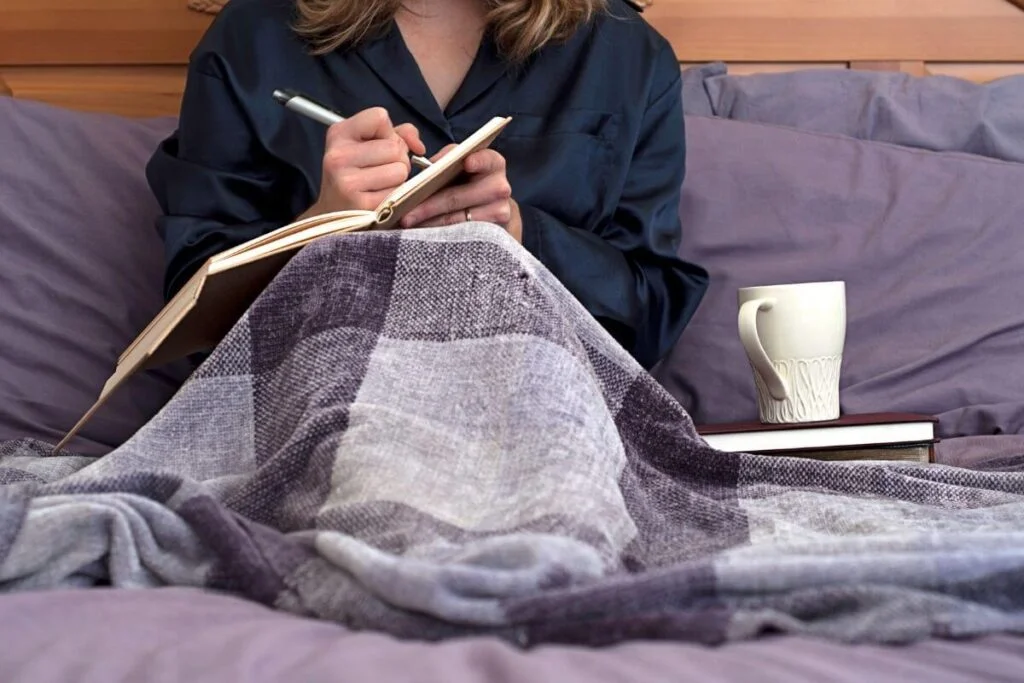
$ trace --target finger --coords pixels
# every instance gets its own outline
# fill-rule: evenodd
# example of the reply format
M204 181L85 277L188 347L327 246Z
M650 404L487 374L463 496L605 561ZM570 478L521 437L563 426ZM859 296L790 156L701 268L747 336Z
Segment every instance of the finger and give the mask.
M329 126L326 137L327 147L341 143L348 143L374 139L384 139L394 136L394 130L391 124L389 115L385 109L378 107L363 110L351 117Z
M456 147L458 145L453 143L448 145L447 145L430 158L431 162L435 162Z
M483 174L504 172L506 166L506 162L503 156L493 149L484 149L470 154L464 161L464 168L468 173L475 174Z
M349 196L359 193L382 191L391 191L407 179L409 171L408 165L398 162L393 162L388 164L360 169L347 171L332 179L336 189L344 196Z
M511 205L509 201L497 201L483 206L468 207L469 216L467 220L466 209L431 217L423 221L407 225L403 222L401 227L412 229L430 227L448 226L466 222L470 219L474 222L487 222L496 224L504 228L508 226L511 219Z
M360 206L370 207L370 210L373 210L384 202L393 190L393 188L388 188L382 191L370 192L363 193L360 197Z
M470 220L476 222L490 222L506 227L511 219L511 203L506 200L498 200L483 206L469 207ZM448 215L444 217L446 225L467 221L466 209L457 213Z
M486 204L489 200L480 187L469 184L447 188L439 192L408 213L402 220L402 226L407 227L415 224L429 222L438 217L462 211L466 208Z
M511 188L504 174L494 174L475 178L471 182L446 188L423 202L403 218L403 226L421 223L446 214L455 214L467 208L486 205L493 202L508 201L511 196Z
M404 141L398 135L390 138L366 141L357 143L348 142L344 144L340 143L335 146L329 146L325 152L325 165L339 172L345 169L373 167L398 162L409 166L408 148Z
M404 141L407 146L414 154L421 155L426 153L426 148L420 137L418 129L413 125L409 123L405 123L398 126L394 129L396 134Z
M387 110L381 107L373 107L362 110L345 121L350 124L350 129L354 140L365 140L386 139L392 137L394 133L394 128Z
M431 221L437 225L448 226L469 221L475 222L488 222L497 224L506 227L511 217L511 207L509 201L495 201L483 206L470 207L467 214L467 209L446 214Z

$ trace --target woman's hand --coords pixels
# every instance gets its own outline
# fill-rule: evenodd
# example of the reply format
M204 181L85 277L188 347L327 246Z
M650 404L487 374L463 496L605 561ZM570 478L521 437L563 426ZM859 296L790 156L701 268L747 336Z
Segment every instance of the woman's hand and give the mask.
M318 200L302 217L342 210L374 210L392 190L409 178L411 165L408 153L425 154L425 148L415 127L410 124L393 126L385 109L376 107L364 110L328 128L322 167L322 178Z
M490 222L502 226L517 240L521 242L522 225L517 203L511 198L511 188L505 172L506 166L504 157L495 150L485 149L465 157L463 168L469 179L464 183L451 186L435 194L404 216L401 222L403 228L451 225L472 220ZM455 146L449 145L440 151L433 160L438 159Z

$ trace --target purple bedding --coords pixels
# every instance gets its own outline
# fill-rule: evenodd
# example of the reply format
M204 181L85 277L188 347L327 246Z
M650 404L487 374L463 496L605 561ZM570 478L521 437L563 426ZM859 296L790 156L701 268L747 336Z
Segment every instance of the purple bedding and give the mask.
M810 70L742 76L730 75L711 64L698 71L705 97L693 89L690 94L709 114L730 119L776 124L802 130L830 133L933 151L959 151L1001 160L1024 162L1024 116L1024 76L1008 76L984 84L942 75L920 78L904 73L849 70Z
M658 376L691 414L708 421L748 417L754 408L749 372L733 350L709 352L709 344L733 326L734 288L752 279L779 280L841 275L851 283L854 328L844 389L844 410L900 408L935 411L948 435L982 434L942 441L937 455L944 464L995 471L1023 470L1024 431L1019 352L1024 326L1016 294L1024 284L1016 256L1024 246L1019 218L1021 165L982 159L1021 160L1019 102L1024 78L981 89L947 81L849 74L840 99L816 73L757 79L725 77L722 65L691 70L684 81L690 157L683 205L684 255L712 267L714 287L695 323ZM0 680L4 683L75 681L392 681L554 681L558 683L655 680L916 681L1021 680L1024 638L997 636L968 641L927 640L903 647L836 644L798 636L772 637L720 646L634 642L598 650L549 645L526 652L494 639L468 638L437 644L402 642L380 633L356 633L325 620L304 619L234 597L185 588L37 592L0 596ZM0 386L0 441L17 437L54 438L89 404L117 354L159 302L159 246L150 230L155 208L143 191L142 162L173 120L129 121L0 98L0 142L8 160L31 155L32 165L0 163L0 235L9 249L0 254ZM177 368L143 374L75 443L73 450L91 455L109 452L149 419L174 391L182 373ZM50 191L55 179L70 191L55 201ZM74 263L58 246L75 243ZM774 253L753 248L768 240ZM783 80L790 96L777 96ZM930 358L922 370L914 358Z
M1024 472L985 473L887 463L848 464L717 452L700 441L687 414L581 307L557 280L496 225L468 224L435 229L360 233L318 240L296 254L167 406L126 444L94 463L29 441L0 443L0 587L11 592L109 583L115 587L195 586L235 593L282 610L403 637L438 639L486 633L521 643L609 644L639 637L707 643L751 639L770 632L821 636L844 642L908 642L927 638L1024 632L1024 552Z
M484 355L455 340L422 344L407 331L420 317L402 311L408 297L370 304L416 281L426 291L449 291L452 310L469 311L459 293L499 287L517 250L481 249L485 239L504 240L469 226L442 231L358 235L315 244L298 255L180 394L127 445L75 474L60 475L77 460L9 450L1 468L0 576L15 593L0 599L4 657L0 679L46 683L87 663L97 681L131 680L141 672L160 671L170 680L311 679L336 667L385 681L379 663L423 680L639 680L687 670L698 680L738 680L770 670L787 680L840 679L847 662L857 661L856 677L964 680L964 671L1001 662L987 648L1009 650L1020 640L981 640L983 659L959 642L929 642L929 633L952 636L1020 630L1020 474L876 465L841 466L715 453L695 442L688 423L646 375L628 375L629 363L580 316L574 329L545 325L529 311L572 313L568 300L525 261L515 261L530 286L508 308L527 317L507 323L521 335L488 336L468 314L461 316ZM453 405L512 405L527 386L539 411L500 411L518 418L497 424L488 410L468 426L422 407L435 375L475 394L445 390ZM402 280L342 296L336 287L369 279L322 276L353 265L375 240L392 240ZM1019 436L944 442L939 457L964 462L1015 453ZM592 546L651 568L631 576L613 564L611 579L583 576ZM438 286L437 277L456 277L430 257L442 241L461 251L452 259L477 287ZM169 584L235 592L252 602L201 597L156 587ZM622 546L596 546L593 532L623 528L628 521L638 528ZM60 591L101 578L122 589L151 585L151 592ZM914 639L922 650L841 645L835 641L894 641ZM388 337L340 336L351 315L367 330L389 326ZM597 437L622 438L623 462L613 473L604 463L614 451ZM553 644L620 642L621 646L597 652ZM322 433L346 422L309 418L347 410L347 432ZM202 415L218 414L217 439L203 438ZM498 627L507 644L480 639L486 619ZM382 632L409 639L447 638L445 645L400 644ZM400 359L429 348L432 362L412 367ZM315 345L294 336L322 322ZM744 641L733 648L703 649L696 642ZM362 303L323 314L322 301ZM249 396L242 383L257 387L253 406L230 402ZM339 353L331 338L364 340ZM545 533L531 533L521 520L539 519ZM377 635L347 636L336 622ZM516 648L526 642L552 644L530 653ZM522 377L556 347L539 372ZM530 354L509 349L534 339ZM577 405L591 410L557 411L555 405ZM943 655L960 668L935 667ZM803 639L767 637L774 629ZM387 420L393 410L416 419ZM805 639L811 634L827 636L832 644ZM168 595L170 604L146 605ZM480 463L495 465L487 478Z
M1024 458L1020 458L1024 451L1024 434L1003 434L962 437L940 441L936 450L936 460L941 463L957 467L993 471L1024 471Z
M848 322L841 380L841 406L844 413L903 411L936 415L944 437L1024 432L1024 364L1019 361L1024 342L1024 313L1019 294L1023 287L1024 217L1024 166L956 152L934 153L873 141L734 120L690 118L687 131L692 172L684 185L680 211L686 233L680 255L710 271L710 288L690 324L656 375L699 424L757 419L757 401L749 365L736 332L736 288L754 285L841 279L846 282Z
M192 589L169 588L146 590L76 590L22 593L0 597L0 676L5 683L169 683L190 682L367 681L382 683L410 680L412 671L418 683L532 683L540 680L561 683L638 683L667 680L708 683L777 680L789 683L923 681L930 683L1019 680L1024 666L1024 637L995 636L966 640L927 640L907 646L843 645L805 637L770 637L718 647L640 641L600 649L560 646L521 650L493 638L467 638L436 644L399 640L379 633L353 632L329 622L292 616L235 597ZM946 464L989 467L1011 454L1024 452L1024 435L948 439L939 445L938 458Z
M152 226L159 209L145 182L144 164L161 137L173 130L174 119L134 120L68 110L36 102L0 97L0 388L0 440L29 436L56 440L91 405L121 351L164 305L159 283L163 266L162 242ZM172 396L184 378L187 365L181 363L136 374L111 401L112 408L86 426L71 447L87 455L102 455L127 438Z
M1019 680L1024 667L1024 638L996 636L966 641L928 641L905 647L847 646L801 637L779 637L715 648L688 644L638 642L602 649L554 646L522 651L492 638L471 638L436 644L406 642L376 633L354 633L334 624L291 616L231 597L189 589L172 588L143 591L96 590L22 594L0 598L0 676L5 683L228 683L335 682L386 683L415 680L419 683L639 683L653 681L716 683L778 680L790 683L917 681L931 683Z

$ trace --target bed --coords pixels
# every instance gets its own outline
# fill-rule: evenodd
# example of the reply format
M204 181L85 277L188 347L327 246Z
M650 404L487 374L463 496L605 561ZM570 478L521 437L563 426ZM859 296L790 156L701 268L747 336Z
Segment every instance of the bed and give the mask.
M1024 470L1024 314L1020 308L1024 158L1024 13L1019 0L820 0L656 0L643 15L672 42L681 63L690 167L680 208L686 232L684 255L708 266L714 284L688 332L653 376L699 423L745 419L756 413L756 398L737 341L720 344L721 330L734 326L735 288L752 282L833 277L848 281L851 317L842 398L844 411L924 411L940 419L939 463L980 474ZM148 226L156 215L141 170L154 145L173 129L189 51L213 17L181 0L6 0L0 14L0 270L0 442L27 436L53 443L92 401L119 353L160 306L161 245ZM165 588L15 591L0 596L0 667L4 682L188 680L561 681L705 681L1020 680L1024 642L1013 630L974 638L931 637L907 644L843 643L811 635L766 633L727 643L667 642L637 636L604 648L549 643L526 648L485 635L426 643L284 612L227 592L182 586ZM125 442L173 397L190 368L171 364L141 375L73 445L85 457L99 457ZM1002 584L1008 601L1023 592L1018 572Z

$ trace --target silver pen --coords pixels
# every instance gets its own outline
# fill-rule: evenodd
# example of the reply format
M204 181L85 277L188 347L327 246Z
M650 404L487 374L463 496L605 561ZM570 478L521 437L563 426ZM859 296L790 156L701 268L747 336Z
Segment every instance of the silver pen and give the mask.
M293 91L277 89L273 93L274 99L289 109L328 126L341 122L345 119L336 112L321 105ZM431 160L419 155L410 155L412 163L422 168L431 167Z

